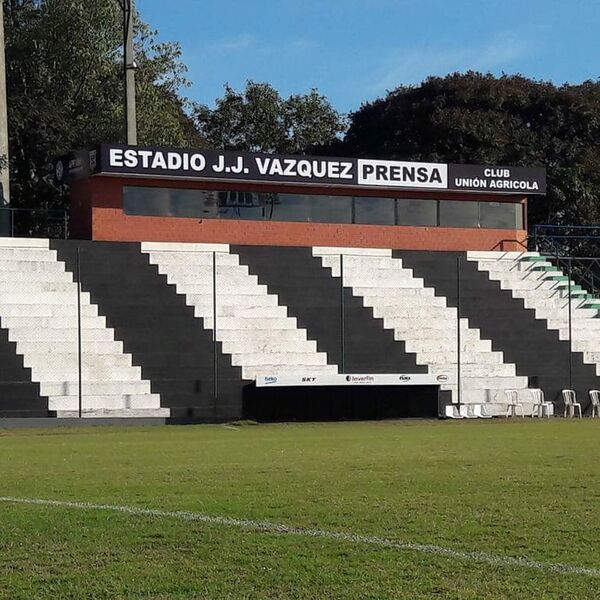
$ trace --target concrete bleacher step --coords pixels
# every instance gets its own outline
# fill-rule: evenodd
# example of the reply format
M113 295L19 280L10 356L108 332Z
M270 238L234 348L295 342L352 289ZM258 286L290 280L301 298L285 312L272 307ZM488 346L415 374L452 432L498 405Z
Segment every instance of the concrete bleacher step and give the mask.
M14 260L10 261L6 260L2 262L1 269L3 273L13 272L37 274L38 273L64 273L64 267L54 259L53 260L43 261L19 260Z
M42 305L59 305L68 304L77 305L77 293L76 289L70 292L51 292L51 291L36 293L31 293L26 290L16 289L7 290L5 289L0 289L0 304L28 304L37 306ZM80 298L82 303L89 304L90 300L89 294L82 292ZM71 284L74 288L76 284Z
M304 340L301 338L294 340L278 340L277 346L272 344L269 339L265 340L257 339L253 336L244 342L244 348L245 352L250 353L259 353L266 355L275 353L288 352L293 353L306 351L317 352L317 342L313 340ZM238 346L235 342L225 341L221 342L223 351L229 354L234 354Z
M242 377L246 380L253 380L260 376L273 376L296 375L304 376L327 375L338 374L338 369L333 365L316 365L309 367L294 365L289 365L274 364L270 365L250 366L242 366Z
M233 329L224 329L219 327L218 332L218 341L225 343L243 343L244 349L247 342L268 342L273 346L274 336L274 330L248 328L244 329L231 328ZM308 341L306 337L306 330L297 328L291 328L289 329L279 329L275 331L277 340L285 342L289 341L300 342Z
M23 280L19 281L18 290L20 294L30 294L36 296L50 292L64 294L68 298L73 298L74 293L75 303L77 300L77 289L73 281L66 280L49 280L39 281ZM7 283L0 282L0 293L8 295L10 292ZM16 282L10 282L11 286Z
M302 352L293 352L257 352L231 353L232 361L235 365L253 367L267 364L271 365L275 364L283 366L292 366L300 368L305 367L310 367L318 365L327 365L327 358L325 354L312 351Z
M399 298L403 297L408 298L412 296L422 296L426 298L433 298L436 292L432 288L420 287L399 287L392 281L387 282L383 281L380 286L376 281L370 286L368 280L365 281L357 280L360 285L356 286L347 285L352 288L355 294L365 297L373 297L388 296L392 295Z
M233 292L225 294L220 293L217 289L217 308L235 308L239 309L252 308L265 308L269 307L273 308L278 307L277 297L273 295L268 295L265 299L265 294L237 294ZM213 290L211 289L206 293L198 293L195 286L180 286L179 293L191 296L194 298L195 305L205 310L213 308Z
M447 339L441 340L437 339L423 339L414 335L409 340L407 335L394 334L395 339L399 341L404 341L408 351L426 354L436 354L443 351L446 355L446 361L452 364L456 364L457 342L455 339ZM480 340L478 341L461 341L461 353L479 354L492 353L492 344L490 340Z
M287 307L278 305L260 306L224 306L217 302L216 310L217 316L217 322L219 327L222 318L253 320L264 320L267 322L277 323L277 319L288 319ZM212 319L212 306L207 306L203 304L197 306L198 310L203 310L211 313L210 319ZM189 298L193 301L194 296L190 294Z
M56 328L61 329L65 329L73 326L77 327L79 321L83 330L100 329L106 329L106 318L102 316L83 316L79 320L76 314L69 315L39 316L37 314L34 316L9 316L3 315L1 318L5 327L12 328L25 328L29 327L34 323L37 328L50 329Z
M33 313L37 317L61 317L72 316L76 317L78 314L78 308L76 304L52 304L36 305ZM0 319L4 317L24 317L32 315L32 305L17 302L13 303L2 303L2 312ZM81 305L81 314L83 317L98 316L98 307L92 304Z
M106 394L88 392L82 394L82 403L84 407L104 410L143 409L148 409L153 410L160 407L157 394ZM77 394L70 394L68 395L55 395L49 401L49 409L57 411L78 409L79 403L79 399Z
M0 263L5 262L38 262L36 263L52 262L57 260L56 253L45 248L20 248L0 247Z
M216 329L218 331L230 329L239 330L258 330L267 329L272 332L289 329L297 329L297 321L295 317L264 317L258 316L256 317L225 317L217 318ZM214 325L212 316L203 317L204 325L212 329Z
M91 380L83 376L81 384L83 393L87 395L115 395L120 396L133 394L138 395L147 395L151 393L151 386L149 382L144 380L132 382L128 379L120 381L116 379L108 380L104 378L96 380ZM74 379L67 381L46 381L41 384L43 386L45 394L53 396L77 396L79 392L79 383L77 379L77 372L73 372Z
M468 365L472 364L479 365L489 365L491 366L501 364L503 363L503 356L501 352L482 352L462 351L460 359L462 365ZM428 352L428 362L432 365L447 365L448 361L448 352L441 349L437 351ZM491 349L491 345L486 347Z
M63 323L62 327L45 328L41 329L33 326L23 327L13 327L9 329L9 340L17 342L23 341L40 342L54 342L77 341L79 335L77 329L77 321L75 320L72 327L68 326ZM114 341L114 333L111 329L101 328L89 329L89 328L82 331L82 338L91 341ZM35 322L35 318L31 318L31 323Z
M54 341L51 343L41 343L37 340L31 341L16 341L16 352L23 355L43 355L38 359L48 361L51 355L58 356L66 354L77 354L78 350L78 344L76 339L68 341ZM82 345L82 353L89 356L123 354L123 344L119 341L90 341L83 338Z
M17 270L9 270L2 268L0 271L0 286L11 285L18 282L36 284L40 283L59 282L73 282L73 277L70 273L58 270L46 271L42 271L35 274L35 282L32 282L32 276L30 272ZM3 267L7 265L0 265Z
M172 412L166 408L128 409L130 408L116 408L104 409L95 407L91 408L84 407L82 414L83 418L87 418L91 419L98 418L129 418L133 419L148 418L169 418ZM55 411L56 417L60 419L75 418L79 418L79 413L76 407L70 407L67 409L63 409ZM94 398L90 398L90 403L94 402Z
M87 363L82 365L82 377L83 381L96 382L108 381L111 386L121 381L129 382L132 387L142 385L147 386L149 383L141 379L141 367L137 366L116 366L108 364L104 365L101 361L97 361L92 364ZM62 361L60 356L50 364L46 365L36 365L31 362L24 362L30 368L34 379L39 380L42 386L50 382L65 381L65 374L74 379L77 377L78 367L78 363L70 361Z
M131 355L120 352L115 352L114 344L109 347L104 355L95 351L97 349L87 346L82 347L81 357L78 352L78 346L74 344L67 346L62 352L58 352L54 344L44 346L36 344L30 348L26 348L26 352L32 362L37 362L42 363L49 360L52 355L52 363L47 364L47 368L51 369L55 364L60 363L63 367L67 365L77 366L81 360L82 367L87 368L100 367L103 369L116 367L130 368L132 365L132 359ZM17 347L17 351L23 350L21 342Z

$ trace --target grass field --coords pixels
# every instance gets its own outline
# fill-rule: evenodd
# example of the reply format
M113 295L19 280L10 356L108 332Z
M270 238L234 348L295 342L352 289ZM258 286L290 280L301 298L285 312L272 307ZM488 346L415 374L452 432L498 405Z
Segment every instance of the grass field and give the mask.
M0 431L0 496L158 509L164 514L131 514L105 508L33 505L0 500L0 599L122 598L167 599L214 598L600 598L600 421L536 421L515 419L508 422L409 422L175 427L122 429L114 428ZM427 549L396 548L378 538L435 545L449 550L492 553L497 559L433 554ZM319 535L297 530L256 529L248 520L319 530ZM241 518L245 522L202 522L197 515L172 514L168 511L192 511L204 516ZM330 532L377 536L377 540L325 537ZM525 557L542 565L506 564L506 557ZM591 572L557 571L556 564L589 568Z

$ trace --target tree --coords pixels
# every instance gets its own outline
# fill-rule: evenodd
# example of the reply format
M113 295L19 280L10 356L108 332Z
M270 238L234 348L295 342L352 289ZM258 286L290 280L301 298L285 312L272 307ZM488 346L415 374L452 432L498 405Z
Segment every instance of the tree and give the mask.
M314 146L331 143L344 129L344 118L333 109L326 98L313 89L307 94L292 95L285 100L270 84L248 81L244 92L238 92L226 84L224 96L217 100L215 109L211 109L206 106L197 107L195 115L200 132L212 146L221 149L291 153L301 153Z
M598 223L600 219L600 81L588 81L581 84L556 86L547 82L534 81L521 76L495 76L469 72L465 74L456 73L443 78L431 77L418 86L402 86L388 93L386 97L366 104L350 116L350 126L344 140L331 145L322 151L339 154L413 160L504 165L545 166L548 172L548 192L546 197L530 200L529 223Z
M15 206L42 207L61 206L64 200L54 185L51 166L56 157L73 149L103 142L124 142L124 118L122 68L122 15L117 0L4 0L5 14L12 202ZM135 25L136 32L138 115L139 139L141 144L189 145L202 143L188 115L189 103L178 93L187 83L179 45L171 43L157 43L154 32L137 17Z

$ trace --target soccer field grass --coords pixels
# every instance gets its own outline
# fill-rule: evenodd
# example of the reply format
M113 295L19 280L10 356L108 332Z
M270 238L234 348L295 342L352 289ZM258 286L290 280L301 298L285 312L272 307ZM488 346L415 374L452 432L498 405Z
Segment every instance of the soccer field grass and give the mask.
M0 431L0 599L112 598L178 599L201 598L599 598L600 591L600 421L528 420L515 419L507 422L451 422L425 421L319 424L22 430ZM132 513L104 507L23 504L9 501L8 497L128 507ZM160 514L136 514L136 508L163 510ZM238 521L200 520L204 517L230 517ZM437 546L394 546L391 541ZM250 520L288 526L279 530ZM511 565L510 556L528 559Z

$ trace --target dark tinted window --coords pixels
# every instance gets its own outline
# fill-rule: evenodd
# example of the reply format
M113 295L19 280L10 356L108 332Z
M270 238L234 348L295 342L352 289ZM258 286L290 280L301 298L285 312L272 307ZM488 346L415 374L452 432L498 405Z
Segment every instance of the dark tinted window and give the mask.
M147 188L125 187L123 193L123 209L126 214L149 216L170 216L169 194L169 190L160 188Z
M437 201L430 200L397 199L397 225L437 226Z
M479 227L479 209L478 202L471 202L451 201L441 200L439 203L439 226L446 227Z
M480 227L487 228L512 229L516 228L521 229L523 224L522 213L522 205L513 203L485 202L480 202Z
M274 194L271 219L277 221L297 221L331 223L352 223L352 197L344 196L329 196L282 194Z
M176 189L170 189L167 200L169 208L169 215L177 217L186 217L215 218L217 213L217 206L218 198L216 192L206 191L201 191L199 195L196 190Z
M361 224L378 224L393 225L395 222L395 201L391 198L380 198L354 197L354 222Z
M508 229L523 229L523 205L515 203L401 199L299 194L260 193L241 191L220 191L149 187L124 187L123 198L124 213L134 215L203 218L338 223L345 223L422 226L477 227Z
M220 191L215 193L218 199L218 218L226 218L248 220L263 220L268 202L267 195L249 192L233 191Z

